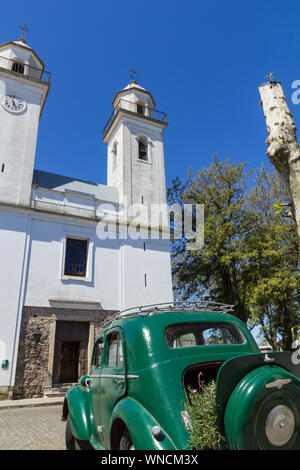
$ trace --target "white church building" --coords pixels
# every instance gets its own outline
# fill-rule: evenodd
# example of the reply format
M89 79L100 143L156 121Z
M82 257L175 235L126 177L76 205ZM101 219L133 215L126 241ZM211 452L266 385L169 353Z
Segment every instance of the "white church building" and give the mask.
M173 301L169 240L161 235L168 230L168 221L163 214L159 222L148 222L147 216L150 205L166 205L166 193L163 134L167 124L167 116L155 109L156 104L151 94L133 80L123 89L117 92L112 102L113 111L103 131L103 140L107 145L107 186L34 169L39 122L48 95L51 74L45 71L44 63L23 38L0 45L0 293L1 297L0 318L0 394L16 398L31 397L54 393L56 389L78 381L88 370L94 340L105 318L115 312L138 305ZM135 213L129 210L135 203L140 210ZM128 226L134 235L128 236ZM155 236L149 237L150 229Z

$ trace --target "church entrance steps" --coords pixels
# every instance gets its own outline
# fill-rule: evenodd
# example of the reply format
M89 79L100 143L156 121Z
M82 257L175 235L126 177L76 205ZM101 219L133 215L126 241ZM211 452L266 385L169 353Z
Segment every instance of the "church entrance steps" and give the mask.
M73 385L78 385L73 383L69 383L67 384L63 384L53 385L53 387L47 390L45 390L44 395L44 397L49 398L60 397L64 397L67 392Z

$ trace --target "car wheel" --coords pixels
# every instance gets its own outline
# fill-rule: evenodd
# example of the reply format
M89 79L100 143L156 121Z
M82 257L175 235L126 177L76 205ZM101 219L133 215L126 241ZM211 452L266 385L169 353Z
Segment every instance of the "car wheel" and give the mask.
M75 439L73 435L72 435L70 423L70 415L68 415L66 423L65 439L66 445L66 449L69 450L75 450Z
M84 450L80 442L77 441L72 434L70 422L70 416L69 414L67 419L66 426L66 430L65 435L66 449L69 450ZM81 441L84 442L86 441Z
M119 446L119 450L123 450L126 451L131 450L135 450L135 448L133 442L129 433L127 429L124 429L123 433L120 440Z

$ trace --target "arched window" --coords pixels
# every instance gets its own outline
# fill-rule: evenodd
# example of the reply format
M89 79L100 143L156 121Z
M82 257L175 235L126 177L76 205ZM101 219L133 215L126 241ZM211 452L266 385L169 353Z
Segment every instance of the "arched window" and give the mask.
M139 160L148 161L148 143L146 139L144 138L139 138L138 143L138 158Z
M24 63L22 59L17 58L15 59L14 60L12 66L12 71L16 72L20 74L24 74Z
M144 103L142 101L138 101L140 102L137 102L137 114L143 115L145 114L144 111Z
M118 143L116 142L115 141L113 146L112 153L112 168L114 171L117 166L117 149Z

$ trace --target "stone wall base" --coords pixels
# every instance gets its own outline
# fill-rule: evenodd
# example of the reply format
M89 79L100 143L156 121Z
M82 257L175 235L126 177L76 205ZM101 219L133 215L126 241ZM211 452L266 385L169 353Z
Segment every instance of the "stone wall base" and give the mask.
M90 359L95 337L101 332L103 321L114 312L110 311L55 308L49 307L31 307L27 306L23 307L16 372L15 383L12 394L14 399L34 398L44 396L44 392L54 385L52 378L56 375L54 369L54 357L56 322L60 321L75 322L88 322L90 326L90 332L88 358ZM34 333L38 328L42 334L38 342L34 338Z

